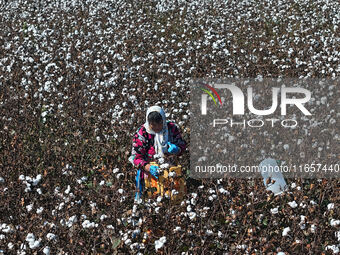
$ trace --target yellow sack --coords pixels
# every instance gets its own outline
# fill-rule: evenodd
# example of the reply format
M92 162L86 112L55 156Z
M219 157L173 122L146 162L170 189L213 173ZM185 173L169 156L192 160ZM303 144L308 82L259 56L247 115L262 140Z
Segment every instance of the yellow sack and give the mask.
M150 174L145 178L145 186L149 198L155 198L160 195L161 196L165 195L169 196L171 200L178 202L182 200L187 191L186 186L185 178L182 174L182 169L181 165L176 165L178 166L173 166L168 169L164 169L162 175L159 175L159 178L157 179ZM170 177L168 173L174 172L177 174L173 177ZM150 162L151 165L160 166L155 162ZM176 190L178 194L172 194L171 190Z

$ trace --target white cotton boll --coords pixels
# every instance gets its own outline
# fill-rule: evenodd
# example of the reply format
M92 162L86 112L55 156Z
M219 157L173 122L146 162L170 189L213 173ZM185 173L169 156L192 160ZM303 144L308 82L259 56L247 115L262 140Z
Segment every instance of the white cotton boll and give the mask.
M287 203L293 208L295 208L299 205L294 201L290 202Z
M11 250L14 246L15 245L11 242L8 243L8 248Z
M123 194L124 190L120 188L119 190L118 188L118 193Z
M176 177L176 172L173 171L169 173L169 177L173 177L172 178Z
M124 176L124 174L122 173L118 173L120 174L117 174L116 178L118 179L122 176Z
M283 252L278 252L277 255L285 255L285 253Z
M215 190L211 188L207 191L211 194L215 193Z
M315 233L316 229L317 228L315 224L312 224L311 227L311 232L314 233Z
M2 230L2 232L7 233L12 232L10 226L4 223L1 225L0 226L0 230Z
M36 212L37 214L41 214L43 210L43 207L41 207L37 209Z
M286 150L290 149L289 148L289 145L287 144L286 144L282 147Z
M158 203L162 201L162 196L158 196L157 199L157 201Z
M45 248L44 246L43 252L44 254L49 255L50 253L50 249L47 245Z
M103 186L105 183L105 181L103 180L98 184L101 186Z
M336 231L338 232L335 232L335 237L337 237L337 240L340 241L340 231Z
M163 163L165 164L161 164L160 167L161 169L165 169L169 168L169 164L167 163Z
M278 212L278 207L271 209L271 213L273 214L277 214Z
M340 251L338 246L336 245L327 245L325 249L325 250L329 250L329 249L333 251L334 254L340 253L338 252Z
M36 190L39 195L43 194L42 193L41 189L39 188Z
M306 216L302 215L300 215L300 223L304 223L305 222Z
M33 233L28 233L25 240L28 242L36 240L35 239L35 237Z
M177 232L181 231L181 227L178 226L172 231Z
M63 202L61 202L58 207L57 209L60 210L64 207L65 203Z
M293 182L291 185L291 188L295 188L296 186L295 182L294 184Z
M190 219L190 220L194 220L196 217L196 213L194 212L189 212L188 215Z
M32 182L32 178L29 176L27 176L25 177L26 181Z
M157 252L158 250L159 249L163 247L163 246L166 242L166 237L164 236L162 237L158 240L155 241L155 248Z
M286 227L286 229L285 227L282 233L282 236L286 236L290 230L290 227Z
M85 220L82 224L83 228L89 228L93 225L92 224L89 220Z
M40 174L38 174L36 178L33 179L33 186L35 186L39 183L42 178L42 175Z
M330 223L332 227L333 225L334 227L340 224L340 220L331 219Z
M192 209L190 205L187 206L187 210L189 213Z
M20 175L19 178L19 180L23 181L24 179L25 181L25 176L24 175Z
M213 231L209 230L208 231L207 229L206 234L209 236L213 235Z
M20 249L22 250L26 250L26 244L22 243L21 242ZM25 252L24 254L26 254Z
M334 203L329 203L327 206L328 210L330 210L334 209Z
M70 185L68 185L67 188L64 193L66 194L70 194L69 193L71 189Z
M172 197L173 196L178 194L179 192L177 190L173 189L171 192ZM166 195L167 197L167 194Z
M0 183L4 183L4 178L0 177Z
M29 246L31 249L35 249L39 247L41 242L41 238L38 239L40 240L36 240L33 242L29 242Z
M56 239L56 235L52 233L48 233L46 236L46 238L50 241Z
M225 190L222 186L218 191L223 194L228 194L226 195L230 194L229 191Z
M312 200L311 200L310 203L314 205L318 204L314 201Z
M77 222L77 217L78 216L74 215L70 217L66 224L69 228L70 227L74 224L73 223Z
M26 207L28 212L30 212L32 210L33 206L33 204L28 205Z
M100 220L102 221L106 218L108 218L108 216L104 214L102 216L101 214Z

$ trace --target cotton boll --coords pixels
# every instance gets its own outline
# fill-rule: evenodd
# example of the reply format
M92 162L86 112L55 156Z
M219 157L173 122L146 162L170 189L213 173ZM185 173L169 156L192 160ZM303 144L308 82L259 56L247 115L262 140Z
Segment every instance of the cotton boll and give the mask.
M330 210L334 209L334 203L329 203L327 206L328 210Z
M102 221L109 216L106 216L108 215L103 214L102 216L101 214L100 220Z
M173 189L171 192L172 196L175 195L177 195L179 192L177 190ZM167 197L167 194L166 195Z
M155 241L155 248L157 252L158 250L159 249L163 247L163 246L166 242L166 237L164 236L162 237L158 240Z
M177 232L181 231L181 227L178 226L172 231L176 233Z
M9 242L8 245L8 249L10 249L11 250L14 246L15 245L11 242Z
M340 220L331 219L330 222L331 226L336 227L334 226L340 225Z
M206 234L209 236L213 235L213 231L209 230L208 231L207 229Z
M173 171L169 173L169 177L173 177L171 178L176 177L176 172Z
M48 233L46 236L46 237L49 241L54 240L56 239L56 235L52 233Z
M69 194L69 193L71 189L70 185L68 185L66 190L65 191L64 190L65 194Z
M32 210L33 206L33 204L28 205L26 207L28 212L30 212Z
M286 229L285 227L282 233L282 236L286 236L290 230L290 227L286 227Z
M116 178L119 179L121 179L119 178L124 176L124 173L120 173L118 174L117 174Z
M314 233L315 233L316 229L317 228L315 224L312 224L311 227L311 232Z
M43 207L41 207L37 209L36 212L37 214L41 214L43 210Z
M196 217L196 213L194 212L189 212L188 215L190 219L190 220L194 220Z
M45 248L44 246L43 252L44 254L49 255L50 253L50 249L47 245Z
M272 214L277 214L278 212L278 207L277 207L275 208L274 208L270 210Z
M294 201L290 202L287 203L293 208L295 208L299 205Z

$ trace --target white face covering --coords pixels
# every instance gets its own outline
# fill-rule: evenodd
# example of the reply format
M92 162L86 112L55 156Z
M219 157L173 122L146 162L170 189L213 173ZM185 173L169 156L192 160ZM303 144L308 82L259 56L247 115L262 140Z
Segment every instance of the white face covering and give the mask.
M153 106L148 108L146 115L146 121L144 125L146 129L147 132L151 134L155 134L154 142L154 146L156 151L156 153L155 157L164 157L164 152L168 151L167 150L168 134L168 130L166 122L166 118L164 110L161 107L157 106ZM154 132L151 128L148 121L148 115L152 112L153 112L155 111L161 114L163 121L163 129L158 133Z

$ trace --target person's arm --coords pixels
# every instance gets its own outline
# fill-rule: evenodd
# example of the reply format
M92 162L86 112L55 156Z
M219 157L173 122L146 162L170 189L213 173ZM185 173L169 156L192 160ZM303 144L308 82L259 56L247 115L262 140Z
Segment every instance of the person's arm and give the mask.
M180 129L178 125L174 122L170 122L170 128L173 142L172 143L176 145L180 148L180 150L176 155L180 156L181 155L182 155L186 148L186 142L182 137Z
M147 155L146 148L146 141L144 137L143 138L142 128L139 128L135 134L133 138L133 142L131 159L130 160L133 164L136 167L145 170L145 166L149 163L148 162L146 159L146 153Z

